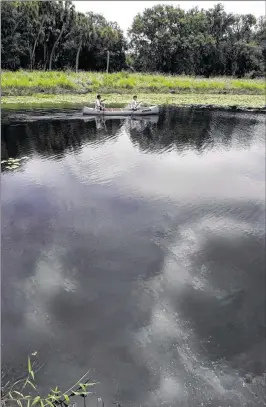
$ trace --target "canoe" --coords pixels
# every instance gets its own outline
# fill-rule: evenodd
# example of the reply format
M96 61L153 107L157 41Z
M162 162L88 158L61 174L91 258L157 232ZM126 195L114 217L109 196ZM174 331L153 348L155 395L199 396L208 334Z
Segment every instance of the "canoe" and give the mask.
M83 110L83 115L88 115L99 116L97 115L103 116L101 115L110 116L141 116L148 115L159 114L159 106L153 106L149 107L146 107L140 108L135 111L125 108L121 108L105 109L104 111L100 111L93 108L88 107L84 107Z
M153 124L158 123L159 119L159 116L157 115L144 115L143 117L141 116L129 116L131 117L117 115L113 116L105 115L103 115L99 117L99 115L97 116L83 115L85 116L83 119L84 121L89 122L96 120L105 120L103 121L110 120L124 120L124 121L129 119L131 121L137 121L155 123Z

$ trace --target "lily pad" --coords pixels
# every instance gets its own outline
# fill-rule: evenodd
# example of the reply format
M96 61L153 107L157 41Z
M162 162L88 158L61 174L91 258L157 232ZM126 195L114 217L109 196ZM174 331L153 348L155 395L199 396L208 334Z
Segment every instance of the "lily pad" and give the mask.
M7 161L8 164L12 164L19 163L21 160L22 159L16 158L17 159L13 158L9 158Z

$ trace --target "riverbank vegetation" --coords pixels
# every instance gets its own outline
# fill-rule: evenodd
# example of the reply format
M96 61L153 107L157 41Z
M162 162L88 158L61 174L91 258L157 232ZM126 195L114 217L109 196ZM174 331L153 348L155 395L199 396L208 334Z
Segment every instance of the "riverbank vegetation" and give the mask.
M117 23L108 21L101 15L90 12L84 14L76 11L71 1L4 1L1 5L1 66L3 70L65 70L100 71L117 72L127 69L132 71L158 73L177 75L192 75L208 77L226 75L242 78L248 75L252 78L265 75L265 45L266 17L256 18L252 14L240 15L225 12L222 5L218 4L208 10L193 9L186 11L171 5L159 5L146 9L143 13L136 15L126 37ZM72 81L66 81L66 87L72 86Z
M191 105L195 106L208 105L230 107L265 108L265 95L244 95L194 94L173 94L147 93L145 94L138 94L138 99L149 105L157 104L162 105L169 105L182 106ZM2 96L2 106L12 108L12 107L39 106L70 105L81 106L85 105L89 106L93 104L95 99L94 95L52 94L33 94L29 96ZM130 102L132 98L132 93L124 94L116 94L105 94L106 106L124 106Z
M90 12L84 14L76 11L74 5L68 1L35 1L19 2L15 1L3 2L1 6L1 71L2 104L21 103L90 103L94 98L96 92L107 94L112 103L128 101L135 92L148 103L197 104L203 102L209 104L261 107L265 105L265 69L266 51L265 47L266 25L265 16L257 19L252 15L238 15L225 13L222 5L218 4L208 10L192 9L188 11L169 5L156 5L135 16L127 38L117 23L108 21L101 15Z
M59 93L88 93L92 92L111 93L127 93L131 92L138 93L179 93L246 94L264 94L265 90L265 81L261 79L252 80L248 79L238 79L226 77L210 78L209 79L189 76L180 76L153 74L146 74L122 72L109 74L97 72L80 72L76 74L70 71L66 72L19 71L16 72L4 71L1 76L1 81L2 95L30 95L34 93L58 94Z

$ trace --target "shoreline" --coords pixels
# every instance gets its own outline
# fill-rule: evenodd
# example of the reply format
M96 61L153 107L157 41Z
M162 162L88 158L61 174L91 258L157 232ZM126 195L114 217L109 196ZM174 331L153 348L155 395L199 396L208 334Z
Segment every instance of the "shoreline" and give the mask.
M138 95L138 100L147 105L197 106L216 107L255 109L264 109L266 104L265 95L265 79L251 79L247 78L239 79L232 77L213 77L208 79L203 77L166 75L155 73L131 73L122 71L117 73L90 72L56 71L22 71L2 71L1 78L1 90L2 94L1 103L3 108L14 106L48 106L71 105L90 106L94 104L96 94L100 93L106 101L106 107L124 106L130 102L134 94Z
M146 104L153 105L170 105L178 107L195 107L205 109L222 109L266 112L266 106L265 95L240 95L228 94L224 95L214 94L186 94L184 93L180 94L144 93L138 95L138 99ZM1 108L42 107L42 106L51 107L82 105L92 106L94 102L94 95L90 94L83 95L71 94L50 94L39 93L25 96L1 96ZM103 95L106 100L107 98L106 107L122 106L130 102L132 95L131 93L126 94L111 93Z

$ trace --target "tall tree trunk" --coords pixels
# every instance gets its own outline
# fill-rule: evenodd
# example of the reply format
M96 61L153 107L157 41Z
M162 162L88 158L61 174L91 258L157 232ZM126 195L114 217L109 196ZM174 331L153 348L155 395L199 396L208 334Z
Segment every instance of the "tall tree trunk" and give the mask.
M30 66L31 71L33 68L35 56L35 52L37 44L39 37L40 34L43 27L44 22L45 20L45 16L43 16L41 23L41 25L38 32L37 36L35 40L32 52L32 53L31 61Z
M110 72L109 71L109 64L110 54L108 49L107 54L107 62L106 73Z
M19 25L21 21L20 17L15 25L15 28L14 26L12 33L11 31L11 36L14 34ZM22 17L22 16L23 15L19 16Z
M81 39L78 49L76 57L76 73L78 72L79 62L79 58L82 45L82 39Z
M44 44L44 48L43 63L43 69L45 72L46 68L46 47L47 49L45 42Z
M62 28L58 37L53 46L50 57L49 66L49 71L51 71L52 67L52 62L54 54L56 47L60 40L62 36L65 26L65 24L63 24Z

